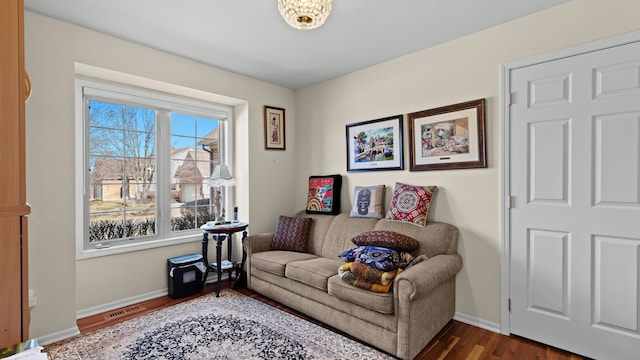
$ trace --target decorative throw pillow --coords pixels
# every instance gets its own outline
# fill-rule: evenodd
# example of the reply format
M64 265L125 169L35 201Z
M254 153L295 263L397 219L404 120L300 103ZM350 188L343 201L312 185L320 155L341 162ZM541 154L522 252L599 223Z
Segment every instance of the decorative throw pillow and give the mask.
M432 199L437 190L437 186L416 186L400 183L396 183L392 200L386 216L387 219L411 223L420 226L426 226L428 213Z
M350 215L350 217L360 217L381 219L383 216L383 203L385 187L384 185L377 185L375 186L370 186L366 187L362 186L356 186L354 190L354 198Z
M336 215L340 213L340 195L342 176L340 175L329 175L325 176L309 176L308 198L307 202L306 213L311 214L321 214Z
M378 231L370 231L359 234L352 238L352 242L358 246L378 246L393 249L397 251L412 251L418 248L420 245L419 241L409 236L392 231L380 230Z
M285 250L299 252L306 252L312 223L312 218L301 218L280 216L278 222L274 238L271 245L271 250Z

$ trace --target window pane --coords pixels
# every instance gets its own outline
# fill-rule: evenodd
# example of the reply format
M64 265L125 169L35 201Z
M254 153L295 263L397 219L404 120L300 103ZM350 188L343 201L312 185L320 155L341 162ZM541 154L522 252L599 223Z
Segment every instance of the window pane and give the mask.
M151 109L107 103L91 100L89 112L89 147L91 155L89 159L89 241L116 240L156 234L156 221L157 205L155 196L157 172L155 111Z
M189 149L193 149L197 144L196 143L196 139L193 137L189 137L172 135L171 138L171 142L172 150L174 149L177 151Z
M124 123L124 129L129 130L135 130L145 132L151 132L155 127L155 111L151 109L129 106L125 106L124 109L123 119Z
M210 215L212 210L210 200L210 190L208 186L208 179L211 174L212 165L218 158L218 120L191 116L182 114L171 114L171 143L172 147L171 156L171 169L172 183L170 187L172 202L172 230L176 231L197 229L203 224L213 219Z
M114 212L106 211L94 211L93 208L103 208L101 207L110 208L111 205L116 205L110 203L104 204L94 204L94 202L99 202L99 200L95 200L92 203L92 208L89 220L89 241L92 242L107 240L121 239L124 235L124 213L115 211Z
M197 131L196 136L200 138L215 138L217 141L218 135L217 131L218 125L218 120L206 118L196 118L197 127Z
M127 211L125 215L126 231L126 237L135 237L152 235L156 234L156 213L155 208L149 208L142 211L134 210L136 211Z
M89 130L90 154L93 155L118 156L124 156L124 134L122 130L96 127L90 127Z
M196 132L196 126L195 117L193 116L185 115L175 113L171 115L171 134L176 135L183 135L193 137Z
M90 182L91 188L90 195L90 199L96 199L102 201L121 201L122 197L124 162L122 158L100 157L90 157ZM93 212L93 205L89 206Z
M91 100L89 103L89 126L104 127L108 128L123 129L123 106L119 104L115 104Z

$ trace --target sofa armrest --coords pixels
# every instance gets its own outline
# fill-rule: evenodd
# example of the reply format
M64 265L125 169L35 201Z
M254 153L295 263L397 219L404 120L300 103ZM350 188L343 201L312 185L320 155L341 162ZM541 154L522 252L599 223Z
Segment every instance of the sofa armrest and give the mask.
M243 244L244 250L246 254L246 258L244 258L244 268L246 279L247 288L252 289L252 285L251 282L252 278L251 271L251 264L252 254L255 253L262 252L270 250L271 244L274 237L275 233L262 233L250 236L244 239Z
M272 233L262 233L250 236L245 239L244 244L245 250L248 256L253 253L261 252L270 250L271 244L274 237L275 233L271 232Z
M412 301L430 292L440 284L456 276L462 267L462 259L458 253L449 255L438 255L411 266L397 276L394 281L394 291L398 299Z
M456 275L462 267L462 260L460 254L441 254L427 259L408 268L399 274L394 281L394 308L398 321L397 352L396 356L403 359L412 359L425 347L426 343L434 337L446 324L453 316L455 312L455 281Z

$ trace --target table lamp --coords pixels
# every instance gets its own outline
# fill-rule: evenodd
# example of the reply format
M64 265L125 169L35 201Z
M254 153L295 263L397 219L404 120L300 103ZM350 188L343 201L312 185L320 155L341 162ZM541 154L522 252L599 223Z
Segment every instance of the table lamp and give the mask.
M209 187L216 187L216 208L214 221L219 222L224 222L224 214L225 212L222 206L220 187L222 186L227 187L231 187L236 184L236 180L232 176L227 166L225 165L215 165L212 173L208 181Z

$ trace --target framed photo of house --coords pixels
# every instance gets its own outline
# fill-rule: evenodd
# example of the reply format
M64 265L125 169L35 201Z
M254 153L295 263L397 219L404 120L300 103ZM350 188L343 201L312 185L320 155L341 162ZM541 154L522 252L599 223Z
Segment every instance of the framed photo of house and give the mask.
M438 170L472 168L486 168L485 108L485 99L478 99L472 101L416 112L408 114L410 143L410 171Z
M285 135L285 109L283 108L274 107L265 105L264 108L264 118L265 140L265 150L286 150Z
M403 115L396 115L390 117L350 124L346 125L347 157L347 171L401 170L404 168L403 155Z

